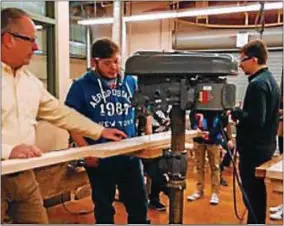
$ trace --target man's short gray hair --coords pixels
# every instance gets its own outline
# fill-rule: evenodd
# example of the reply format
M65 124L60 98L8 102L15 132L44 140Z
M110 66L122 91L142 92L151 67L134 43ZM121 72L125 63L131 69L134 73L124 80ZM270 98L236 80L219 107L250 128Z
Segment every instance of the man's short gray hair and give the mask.
M6 32L11 31L11 26L17 24L17 21L23 17L29 17L28 13L20 9L16 8L6 8L2 10L1 11L1 35Z

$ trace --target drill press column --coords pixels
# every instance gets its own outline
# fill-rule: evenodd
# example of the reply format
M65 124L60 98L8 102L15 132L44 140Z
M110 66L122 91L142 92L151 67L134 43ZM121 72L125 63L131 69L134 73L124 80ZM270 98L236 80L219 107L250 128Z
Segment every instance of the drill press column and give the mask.
M182 224L183 214L183 205L184 189L186 188L185 175L172 175L168 184L168 186L170 189L170 201L169 224ZM171 148L173 155L178 157L178 154L184 151L185 145L185 110L183 110L178 106L173 106L171 114L171 128L172 132L171 139ZM176 170L172 169L172 173ZM171 165L174 167L174 164Z

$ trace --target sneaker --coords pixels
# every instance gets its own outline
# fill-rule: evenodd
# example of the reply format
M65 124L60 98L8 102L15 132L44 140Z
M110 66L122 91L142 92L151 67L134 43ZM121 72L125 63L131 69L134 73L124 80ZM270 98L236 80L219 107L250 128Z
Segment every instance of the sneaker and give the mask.
M166 206L161 203L158 201L150 201L149 203L149 207L150 209L154 209L160 211L165 211L166 210Z
M269 208L269 210L272 214L273 213L277 212L283 209L283 204L281 204L281 205Z
M224 186L228 186L228 185L227 181L222 178L221 177L220 184L220 185Z
M275 220L282 220L283 216L283 210L281 209L275 213L271 214L270 215L270 219Z
M211 205L215 205L219 204L219 198L217 194L216 193L212 193L211 197L210 202Z
M203 197L203 193L199 192L194 192L196 193L191 194L193 195L187 196L187 200L190 201L194 201Z

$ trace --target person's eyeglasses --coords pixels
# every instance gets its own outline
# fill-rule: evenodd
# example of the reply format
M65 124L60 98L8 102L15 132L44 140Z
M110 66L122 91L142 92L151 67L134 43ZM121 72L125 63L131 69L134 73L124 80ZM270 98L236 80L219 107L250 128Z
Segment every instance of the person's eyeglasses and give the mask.
M12 32L8 32L8 33L17 38L19 38L23 40L28 41L32 43L34 43L36 40L36 38L32 38L24 35L17 34Z
M251 59L253 57L243 57L245 58L241 58L240 57L239 62L244 62Z

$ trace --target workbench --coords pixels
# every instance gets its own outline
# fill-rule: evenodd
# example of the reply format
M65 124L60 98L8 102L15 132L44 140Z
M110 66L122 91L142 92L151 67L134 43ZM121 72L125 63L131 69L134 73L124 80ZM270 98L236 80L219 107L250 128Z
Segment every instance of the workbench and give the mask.
M267 162L256 168L256 172L255 173L257 177L260 177L265 178L265 181L267 193L267 216L269 216L269 209L272 205L271 200L272 200L272 196L274 192L281 193L283 196L283 155L282 155L275 157L271 160ZM270 219L271 218L267 217L266 224L271 224Z
M31 169L35 171L35 174L41 190L43 198L46 199L63 193L69 191L75 191L79 188L89 184L87 175L83 168L80 170L75 170L67 166L69 161L81 159L88 156L92 156L100 158L105 158L118 155L133 155L142 158L156 158L162 154L162 148L170 148L171 132L166 132L127 139L117 142L112 142L77 148L68 148L68 141L69 135L67 131L58 128L46 122L39 122L36 128L37 139L36 144L44 153L41 157L38 157L26 159L15 159L5 160L1 162L1 176L9 174ZM185 139L187 143L187 146L191 146L192 138L199 135L196 130L187 130Z

